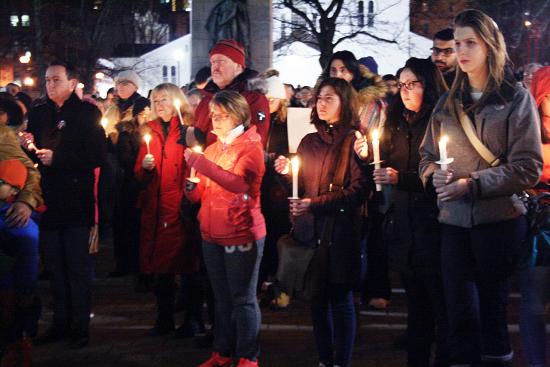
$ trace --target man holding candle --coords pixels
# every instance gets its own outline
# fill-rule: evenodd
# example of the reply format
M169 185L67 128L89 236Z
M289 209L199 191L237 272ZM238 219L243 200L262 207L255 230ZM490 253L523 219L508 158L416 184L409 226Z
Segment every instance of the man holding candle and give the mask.
M222 90L231 90L240 93L247 101L249 105L251 113L251 124L257 127L258 134L262 137L262 141L265 147L268 135L270 123L269 103L265 95L258 91L250 90L249 81L259 75L256 71L246 68L245 63L245 51L243 45L232 39L224 39L217 42L210 51L211 74L211 79L203 90L205 96L201 101L196 110L195 114L196 120L195 119L196 135L199 131L203 137L199 138L206 141L207 146L213 143L216 139L215 135L211 134L212 126L209 110L209 103L215 93Z
M50 280L53 296L53 324L37 342L52 342L64 339L70 341L70 348L81 348L88 344L92 284L92 272L89 251L90 230L94 222L94 169L102 165L106 159L107 148L105 133L100 124L101 114L97 107L80 100L74 92L77 81L75 70L67 63L57 61L50 64L46 71L46 83L47 99L29 111L28 131L34 139L34 144L39 148L33 156L37 162L42 178L41 184L47 209L42 217L40 225L40 239L44 262L50 273Z

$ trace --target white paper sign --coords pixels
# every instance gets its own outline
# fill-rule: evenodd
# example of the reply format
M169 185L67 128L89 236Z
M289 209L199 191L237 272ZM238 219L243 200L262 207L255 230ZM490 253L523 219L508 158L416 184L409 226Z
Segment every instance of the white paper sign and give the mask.
M311 108L304 108L292 107L288 108L287 121L287 126L289 149L289 153L296 153L296 151L300 142L304 136L310 133L314 133L317 131L314 125L310 123L311 119Z

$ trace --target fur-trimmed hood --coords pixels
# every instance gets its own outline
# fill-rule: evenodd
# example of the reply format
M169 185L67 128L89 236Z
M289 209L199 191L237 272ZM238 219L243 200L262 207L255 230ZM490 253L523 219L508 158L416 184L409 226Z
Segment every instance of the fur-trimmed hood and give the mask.
M360 80L352 82L352 84L358 94L359 101L360 105L365 105L372 101L382 99L386 97L387 87L385 82L382 77L372 72L364 65L359 65L360 70L362 77ZM324 72L319 77L315 85L315 89L316 91L321 82L328 74Z

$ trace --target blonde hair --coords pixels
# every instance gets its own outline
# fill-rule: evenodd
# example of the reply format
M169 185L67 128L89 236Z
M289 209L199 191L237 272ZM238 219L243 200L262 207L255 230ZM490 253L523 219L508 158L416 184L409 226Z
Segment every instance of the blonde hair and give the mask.
M240 93L233 91L228 90L224 90L219 92L214 95L209 104L210 110L214 106L223 107L227 112L227 113L235 117L237 121L243 124L246 130L250 125L251 119L251 115L250 108L247 101Z
M505 65L510 62L506 49L504 38L495 21L491 17L478 10L470 9L462 12L457 15L454 20L454 25L455 35L457 27L470 27L483 42L487 48L487 56L488 78L482 94L481 98L470 107L471 110L483 104L491 93L498 91L505 82ZM459 92L468 92L469 86L467 74L457 67L454 81L450 89L449 93L445 106L450 112L455 112L454 100Z
M170 100L171 104L173 104L175 100L180 100L181 102L180 110L184 124L190 126L193 124L193 117L192 108L189 103L187 99L181 89L175 85L171 83L163 83L156 86L152 91L150 96L151 106L151 120L157 119L158 117L153 99L158 95L162 93L166 94ZM174 112L177 117L177 112L174 106Z

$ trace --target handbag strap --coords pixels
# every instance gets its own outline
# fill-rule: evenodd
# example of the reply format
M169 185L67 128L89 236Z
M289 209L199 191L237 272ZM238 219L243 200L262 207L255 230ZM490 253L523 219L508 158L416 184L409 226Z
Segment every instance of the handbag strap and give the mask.
M354 136L353 131L350 131L344 139L342 144L340 147L339 156L334 176L331 184L329 188L329 193L343 188L346 171L349 165L351 148L351 143ZM336 216L332 214L326 217L322 234L319 240L319 246L330 246L332 241L332 236L334 228Z
M455 101L455 109L458 115L458 118L463 129L469 141L477 152L490 166L495 167L500 165L500 159L493 154L481 141L474 130L473 125L470 119L458 101Z

